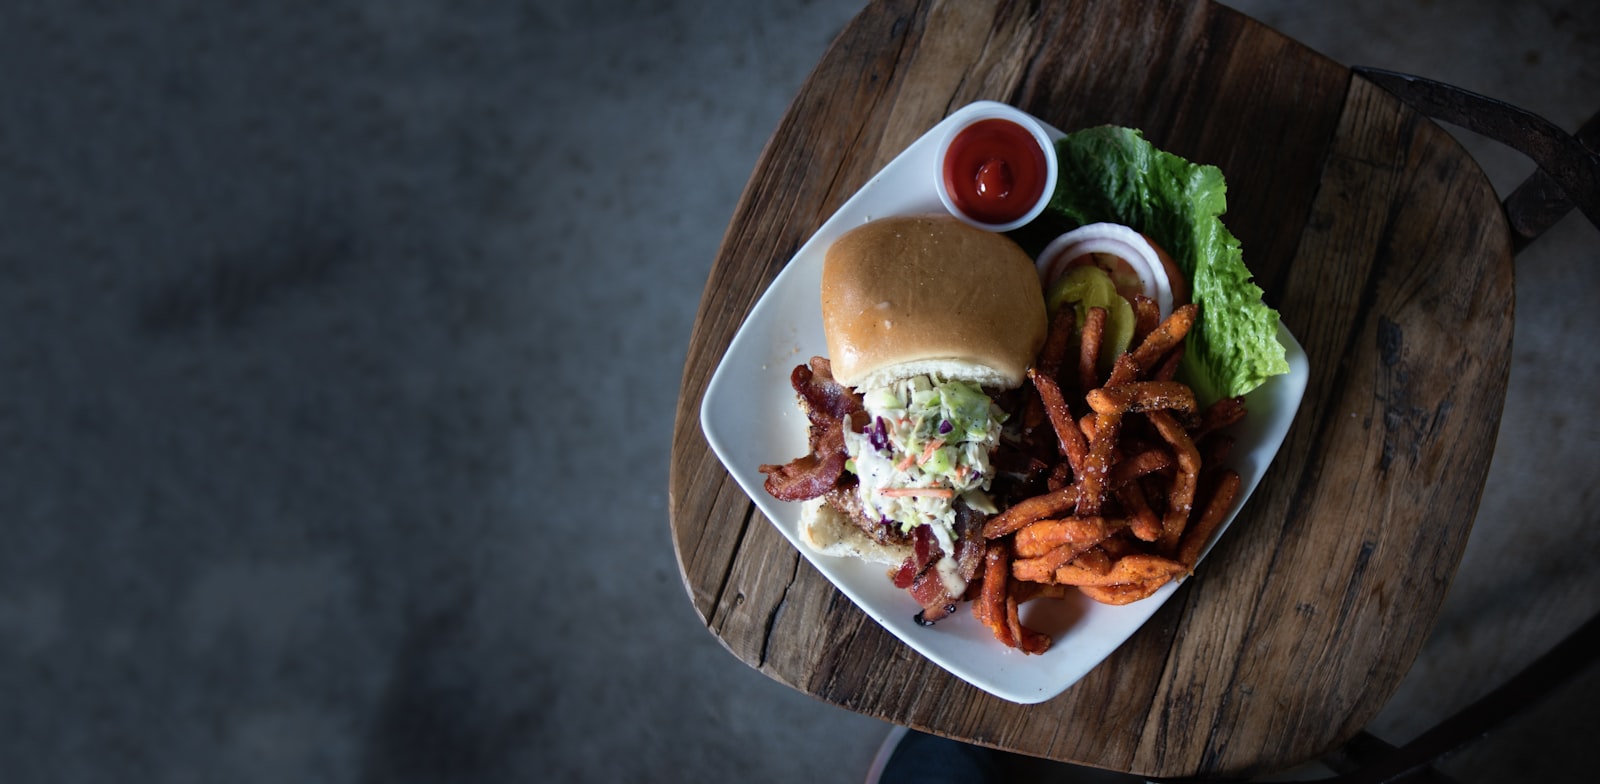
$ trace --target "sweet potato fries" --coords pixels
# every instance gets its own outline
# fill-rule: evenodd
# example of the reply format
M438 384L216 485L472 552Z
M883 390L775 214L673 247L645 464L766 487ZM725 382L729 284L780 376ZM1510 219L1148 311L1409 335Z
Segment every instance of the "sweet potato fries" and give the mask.
M1068 311L1051 322L1051 333L1018 401L1022 423L1002 445L1000 461L1016 467L1018 480L1000 513L985 521L982 581L972 612L1002 643L1029 653L1043 653L1051 644L1048 636L1020 625L1017 606L1034 598L1063 597L1075 589L1099 602L1121 605L1147 598L1163 586L1190 573L1208 541L1239 496L1240 476L1221 466L1233 441L1223 431L1246 415L1242 398L1225 398L1201 410L1190 387L1173 379L1184 350L1184 339L1200 314L1194 305L1183 305L1162 321L1148 301L1135 303L1138 323L1130 350L1118 357L1106 376L1098 368L1106 313L1093 308L1081 329ZM1076 342L1078 357L1066 356Z

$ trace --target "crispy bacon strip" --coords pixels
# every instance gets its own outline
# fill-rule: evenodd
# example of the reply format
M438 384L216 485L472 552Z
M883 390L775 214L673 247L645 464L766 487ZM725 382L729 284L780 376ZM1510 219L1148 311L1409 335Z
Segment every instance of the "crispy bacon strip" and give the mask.
M912 553L905 561L893 577L893 584L900 589L909 589L916 578L927 570L933 563L939 551L932 531L925 526L920 526L912 530Z
M818 356L811 359L809 365L799 365L791 372L791 385L803 400L809 417L825 416L831 419L844 419L854 412L863 410L863 405L855 393L835 380L831 372L831 363L827 358Z
M813 427L813 452L782 465L762 464L758 468L765 476L764 489L775 498L785 501L804 501L824 495L836 485L843 474L848 457L845 448L843 423L838 422L825 428L819 437Z
M952 596L937 566L944 555L930 527L924 524L913 530L913 553L894 575L893 582L897 587L906 588L922 609L915 618L921 625L930 625L952 613L970 591L965 589ZM982 538L983 525L980 514L964 507L958 510L955 527L956 539L952 556L956 562L956 574L968 589L984 567L986 545Z
M960 597L953 597L949 595L937 568L929 568L914 579L909 592L923 609L917 615L917 622L922 625L930 625L952 613Z
M824 357L813 357L809 366L800 364L792 370L790 380L809 421L808 437L810 453L782 465L764 464L757 469L766 475L763 488L776 499L787 501L804 501L824 495L839 482L848 459L843 436L853 416L864 410L858 397L850 390L837 382L831 374L831 363Z

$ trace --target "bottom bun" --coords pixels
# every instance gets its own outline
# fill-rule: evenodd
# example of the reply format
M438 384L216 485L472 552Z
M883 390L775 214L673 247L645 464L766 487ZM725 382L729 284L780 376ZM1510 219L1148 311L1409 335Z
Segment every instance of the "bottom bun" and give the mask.
M813 550L824 555L858 558L891 566L899 566L914 553L912 545L896 545L877 542L858 527L844 514L826 504L823 498L815 498L802 503L800 526L801 539Z

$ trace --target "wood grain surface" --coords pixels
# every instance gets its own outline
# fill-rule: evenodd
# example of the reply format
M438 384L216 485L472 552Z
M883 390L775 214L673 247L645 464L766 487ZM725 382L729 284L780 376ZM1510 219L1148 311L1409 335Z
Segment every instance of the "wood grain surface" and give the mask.
M950 737L1034 755L1149 776L1246 775L1281 770L1330 750L1364 726L1391 696L1430 630L1462 553L1488 470L1510 364L1513 292L1509 237L1496 195L1474 162L1448 134L1346 68L1229 9L1204 1L971 2L874 2L843 31L792 103L754 170L714 262L688 348L671 457L671 526L685 587L711 632L740 659L783 683L849 709ZM1311 380L1290 436L1249 504L1197 572L1142 630L1075 686L1038 706L1015 705L970 687L896 641L814 571L730 479L701 436L698 409L709 378L751 306L810 234L877 170L951 110L983 97L1011 103L1066 131L1103 122L1139 127L1157 146L1221 168L1229 180L1229 223L1264 291L1311 357Z

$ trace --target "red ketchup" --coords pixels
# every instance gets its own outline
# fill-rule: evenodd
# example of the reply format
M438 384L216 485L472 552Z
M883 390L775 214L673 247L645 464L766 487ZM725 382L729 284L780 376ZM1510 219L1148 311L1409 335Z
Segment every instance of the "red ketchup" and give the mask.
M943 179L946 190L955 207L970 218L985 224L1004 224L1023 218L1043 195L1047 174L1047 159L1035 136L1026 128L1009 120L993 118L974 123L957 134L949 145L943 164Z

